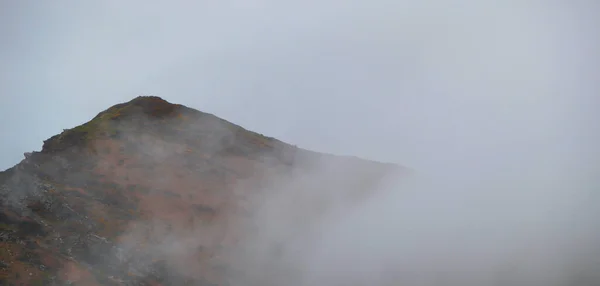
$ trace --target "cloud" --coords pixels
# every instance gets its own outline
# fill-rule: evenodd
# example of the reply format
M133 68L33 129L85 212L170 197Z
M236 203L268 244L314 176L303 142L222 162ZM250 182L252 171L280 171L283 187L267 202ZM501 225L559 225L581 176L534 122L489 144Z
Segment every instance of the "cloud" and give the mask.
M387 265L401 265L415 271L405 277L418 285L435 270L453 270L447 277L480 286L490 282L497 271L507 271L517 282L532 285L561 280L591 259L596 224L592 192L598 185L597 121L598 62L597 3L461 1L454 6L442 1L329 1L296 2L260 1L230 1L163 4L159 3L106 1L94 4L5 4L8 24L0 25L3 38L0 92L4 95L0 115L6 140L2 153L8 167L20 159L23 152L40 148L38 143L65 128L83 122L103 108L146 92L213 113L256 131L312 149L407 164L434 179L416 187L387 186L385 194L308 224L307 234L289 243L290 253L302 252L302 261L286 264L309 282L358 282L387 276ZM257 236L254 243L269 245L271 237L296 220L295 208L264 209L266 219L258 221L268 237ZM306 177L315 179L330 178L344 182L347 176L320 170ZM310 193L304 198L275 196L271 205L299 200L307 204L314 199ZM313 187L282 179L281 190ZM339 258L354 254L364 259L354 265ZM335 274L340 268L357 270L349 275ZM482 275L466 276L474 268ZM348 239L355 227L360 235ZM269 258L271 254L258 252L258 257ZM450 240L455 248L443 246ZM316 261L331 262L321 267Z
M600 249L597 243L599 222L592 205L588 202L592 185L585 185L570 174L550 178L536 175L537 162L522 162L530 168L528 176L519 177L503 174L491 176L467 176L448 181L438 178L391 179L369 189L372 195L352 204L338 196L324 205L327 211L315 215L315 201L324 200L334 194L347 194L348 189L342 187L349 177L342 171L339 176L323 171L282 184L275 195L267 198L251 224L258 226L256 234L242 244L245 250L234 264L241 263L249 273L238 285L396 285L400 283L408 285L578 285L575 283L598 283L596 258ZM338 181L337 187L314 190L303 186L299 192L294 187L307 180L320 182L325 178Z

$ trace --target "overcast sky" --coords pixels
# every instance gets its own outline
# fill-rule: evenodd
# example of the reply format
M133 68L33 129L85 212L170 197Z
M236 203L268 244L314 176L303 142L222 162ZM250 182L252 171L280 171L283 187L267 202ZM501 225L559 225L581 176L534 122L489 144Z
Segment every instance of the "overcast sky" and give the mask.
M453 1L347 0L292 1L278 0L158 1L1 1L0 6L0 133L0 169L8 168L21 160L24 152L41 149L43 139L85 122L107 107L147 93L214 114L251 129L306 148L398 163L426 172L449 173L453 170L527 170L523 160L540 160L550 165L595 167L600 83L599 57L598 1L468 0Z

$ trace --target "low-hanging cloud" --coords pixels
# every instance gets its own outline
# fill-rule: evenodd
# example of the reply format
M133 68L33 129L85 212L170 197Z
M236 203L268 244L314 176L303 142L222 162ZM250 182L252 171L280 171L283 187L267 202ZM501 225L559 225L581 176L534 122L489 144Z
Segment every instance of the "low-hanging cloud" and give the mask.
M329 212L321 213L316 220L310 221L315 202L333 194L347 194L347 189L325 189L311 193L309 187L298 190L301 194L285 190L301 183L291 182L281 185L278 194L267 199L253 223L259 226L257 234L246 242L247 269L252 274L236 285L421 285L425 286L446 285L595 285L600 282L597 272L600 268L598 264L600 224L590 203L591 189L577 175L566 171L560 176L550 177L541 176L536 169L540 167L534 162L521 162L530 167L530 172L524 176L513 176L498 174L482 177L467 176L449 181L428 177L388 179L381 186L371 189L372 195L360 202L352 204L338 200L328 201ZM300 179L318 182L326 178L331 181L334 172L322 172ZM348 179L342 170L334 180L341 182ZM283 204L287 200L292 204Z
M20 4L6 4L4 11L17 11L1 19L25 25L0 25L7 40L0 90L10 98L29 98L4 104L3 122L12 122L4 134L22 134L3 152L14 161L56 131L88 118L90 113L140 93L156 94L176 102L203 109L266 134L310 148L402 163L415 168L424 177L410 183L395 179L370 188L365 201L345 201L339 196L353 186L355 173L338 167L312 166L308 172L292 175L271 174L263 185L269 196L258 196L250 205L258 214L248 222L261 231L246 238L233 254L248 277L236 285L334 285L338 284L379 285L400 282L410 285L559 285L596 284L597 223L598 154L597 107L598 43L595 13L598 5L590 2L488 1L461 1L462 5L450 6L442 1L378 1L372 2L306 1L295 3L271 1L229 1L176 4L108 1L92 4L39 6L31 11ZM197 246L194 232L171 237L153 249L177 262L182 248ZM158 161L171 157L171 149L150 136L141 147ZM319 215L311 220L304 219L316 202L320 207ZM36 122L28 113L45 115ZM68 118L55 111L69 109ZM327 187L322 181L336 182Z

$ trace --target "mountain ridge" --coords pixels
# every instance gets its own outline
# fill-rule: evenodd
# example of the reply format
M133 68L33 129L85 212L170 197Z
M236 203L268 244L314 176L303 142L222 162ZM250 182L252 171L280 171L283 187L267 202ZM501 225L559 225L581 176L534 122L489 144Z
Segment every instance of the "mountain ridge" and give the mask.
M392 164L370 161L348 156L338 156L306 150L243 128L211 114L169 102L157 96L138 96L130 101L114 105L99 113L88 122L62 132L44 141L41 151L27 153L20 163L0 173L0 249L0 282L9 285L62 285L67 282L76 285L234 285L237 277L244 277L244 266L236 265L237 249L243 248L252 231L245 230L266 198L276 197L283 189L299 194L317 194L340 189L354 200L365 196L391 174L411 174L410 169ZM325 196L313 195L310 200L297 200L297 205L305 204L310 209L299 209L303 216L313 221L333 202ZM173 249L174 244L185 245L184 249Z

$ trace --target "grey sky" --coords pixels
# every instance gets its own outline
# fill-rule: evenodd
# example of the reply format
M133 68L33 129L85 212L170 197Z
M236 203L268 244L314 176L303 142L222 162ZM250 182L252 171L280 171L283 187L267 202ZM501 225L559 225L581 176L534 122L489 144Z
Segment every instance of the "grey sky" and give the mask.
M268 0L240 1L104 1L5 1L0 4L0 96L0 130L4 138L0 150L0 169L9 167L21 160L23 151L39 150L44 139L92 118L98 111L141 94L151 94L214 114L248 128L307 148L399 163L427 172L454 174L455 170L523 172L530 166L521 162L537 161L536 166L593 166L597 154L597 116L593 114L599 88L598 49L600 51L596 1L467 1L401 1L397 0L345 1L282 1Z

